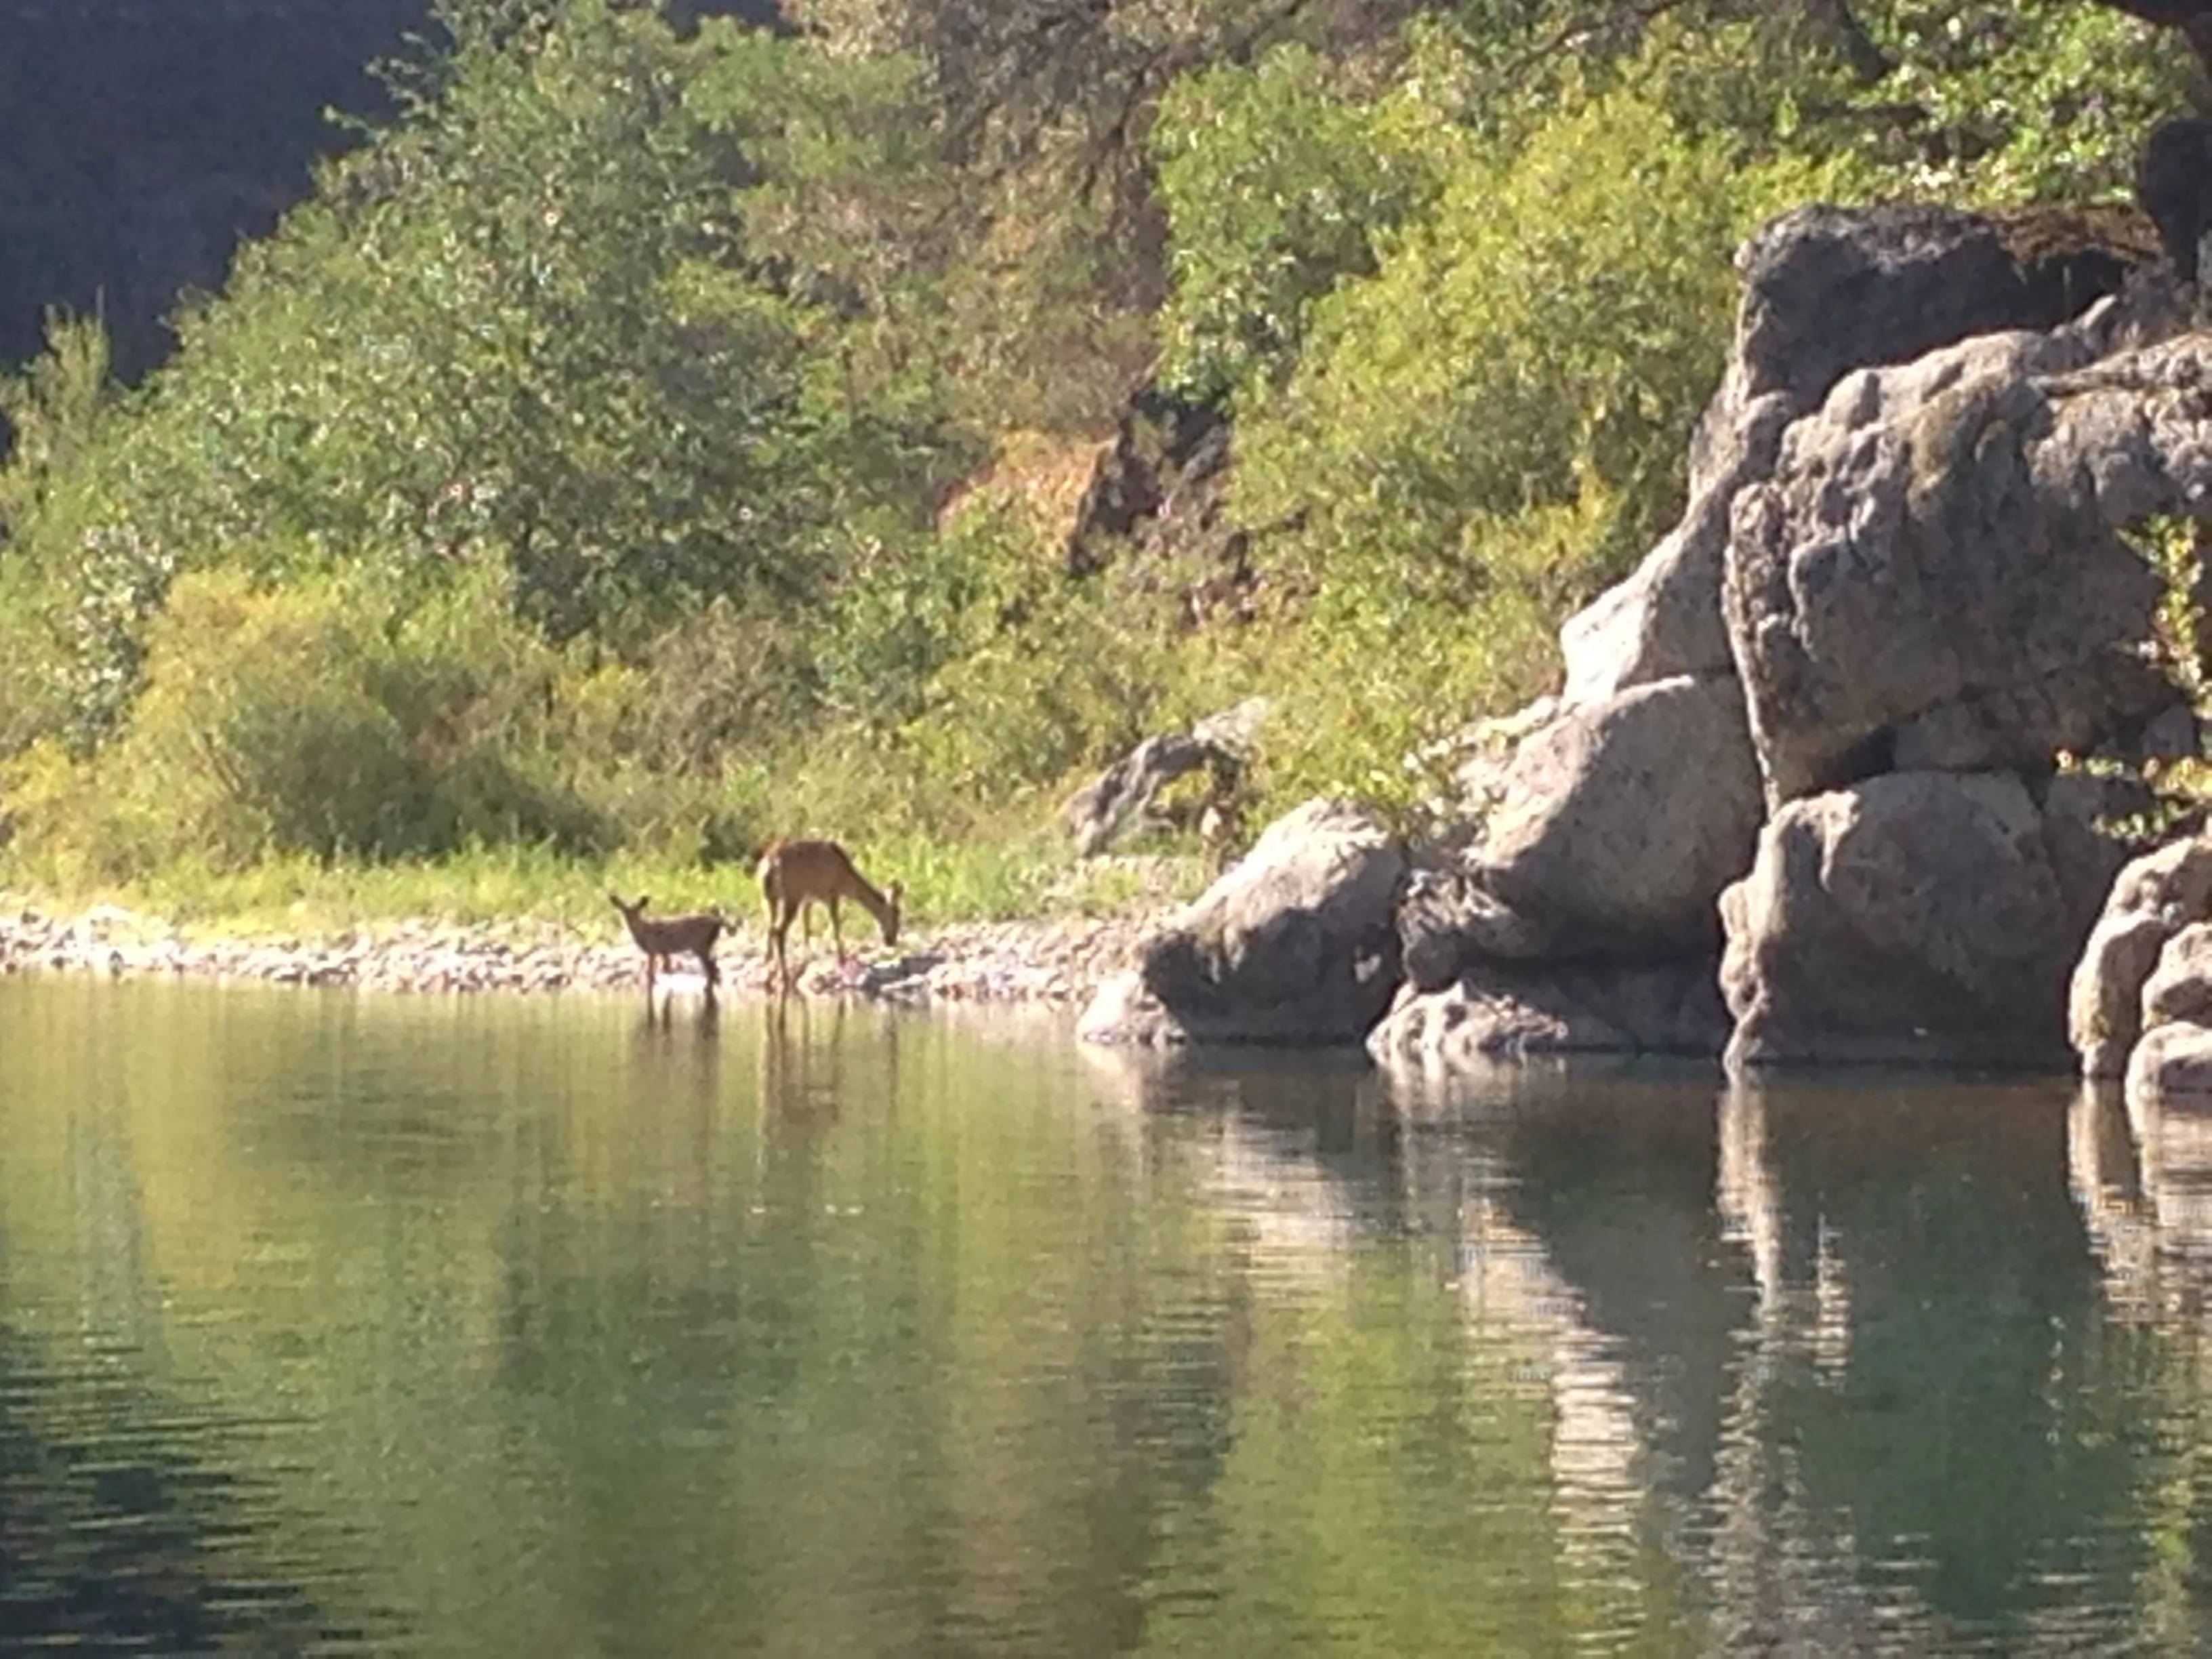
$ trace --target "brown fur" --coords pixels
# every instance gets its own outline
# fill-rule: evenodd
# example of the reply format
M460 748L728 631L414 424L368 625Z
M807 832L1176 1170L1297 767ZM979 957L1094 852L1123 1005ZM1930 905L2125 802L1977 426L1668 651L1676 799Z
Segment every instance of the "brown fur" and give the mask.
M678 955L696 956L703 972L709 997L720 980L714 952L720 936L729 923L718 911L659 919L647 919L644 914L651 900L643 894L632 904L611 893L608 897L622 915L633 940L646 955L646 988L650 996L659 967Z
M863 877L842 848L831 841L800 839L774 842L765 849L757 866L768 918L770 982L787 990L793 988L787 961L787 936L791 925L811 903L822 903L829 909L835 945L841 964L847 959L842 939L840 902L849 897L868 910L878 923L885 945L896 945L901 923L902 887L896 880L879 891Z

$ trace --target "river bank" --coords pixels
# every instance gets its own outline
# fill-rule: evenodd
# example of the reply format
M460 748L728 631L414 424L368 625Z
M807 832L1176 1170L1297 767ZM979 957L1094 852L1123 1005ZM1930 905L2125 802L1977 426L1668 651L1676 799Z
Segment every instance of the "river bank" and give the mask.
M644 961L611 911L604 933L550 922L455 924L421 919L357 926L334 933L242 938L206 937L169 919L106 903L70 915L21 902L0 901L0 972L91 973L112 977L180 977L414 994L641 990ZM792 940L803 994L855 995L910 1002L1079 1004L1132 958L1133 950L1162 912L1125 915L948 924L915 930L895 951L884 950L871 927L848 936L856 963L841 973L822 927L808 951ZM764 941L757 928L739 925L726 935L718 955L725 997L764 994ZM695 969L661 976L672 988L696 990L700 977Z

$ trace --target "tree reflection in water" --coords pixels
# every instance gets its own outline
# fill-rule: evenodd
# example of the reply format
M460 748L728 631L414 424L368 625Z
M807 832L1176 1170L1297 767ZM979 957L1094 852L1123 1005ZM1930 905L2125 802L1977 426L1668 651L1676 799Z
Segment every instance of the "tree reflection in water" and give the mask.
M329 1628L308 1595L257 1564L257 1494L249 1483L195 1458L178 1443L204 1437L210 1425L161 1401L129 1375L126 1356L102 1353L64 1370L46 1347L0 1324L0 1650L64 1645L93 1650L296 1652L362 1640L363 1632Z

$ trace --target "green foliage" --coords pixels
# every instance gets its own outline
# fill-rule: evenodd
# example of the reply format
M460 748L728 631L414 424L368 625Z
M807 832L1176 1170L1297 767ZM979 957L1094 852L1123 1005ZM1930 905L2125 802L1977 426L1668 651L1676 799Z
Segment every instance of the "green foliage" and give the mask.
M1568 605L1561 589L1607 533L1610 504L1597 498L1527 511L1498 526L1484 550L1488 572L1483 592L1468 604L1424 595L1411 586L1334 581L1322 590L1292 649L1273 652L1263 684L1278 705L1267 732L1260 779L1266 808L1278 811L1316 794L1352 793L1411 832L1432 829L1424 816L1437 799L1456 797L1444 772L1455 751L1447 739L1478 712L1506 709L1538 694L1554 671L1556 628Z
M2027 0L2004 7L1960 0L1893 0L1863 9L1869 31L1893 66L1888 75L1854 100L1856 152L1890 173L1895 188L1948 199L1997 203L2094 198L2126 191L2143 134L2159 119L2185 107L2193 68L2179 37L2100 6L2064 0ZM1892 114L1887 121L1864 118L1875 112Z
M1329 64L1310 49L1286 45L1249 68L1224 65L1184 79L1164 99L1153 144L1160 158L1160 191L1173 234L1172 296L1160 316L1163 381L1197 401L1227 401L1295 362L1311 303L1342 278L1373 274L1382 243L1398 225L1429 209L1470 149L1470 135L1430 97L1430 84L1418 75L1376 100L1349 98Z
M1490 581L1486 544L1517 515L1600 494L1612 504L1603 534L1558 573L1559 598L1571 600L1641 550L1677 508L1686 437L1717 380L1735 295L1727 255L1760 213L1801 192L1809 180L1793 167L1738 170L1718 145L1686 137L1657 107L1623 94L1584 100L1540 131L1517 155L1471 161L1455 173L1434 212L1405 231L1372 278L1344 284L1316 308L1312 340L1283 395L1261 404L1241 428L1237 509L1253 525L1291 524L1309 582L1352 582L1379 594L1401 582L1419 600L1468 603Z
M968 604L952 616L950 635L962 648L941 653L942 663L923 690L921 711L902 727L899 739L927 774L951 792L995 805L1038 786L1059 783L1075 769L1103 763L1145 736L1159 711L1164 641L1136 620L1127 595L1106 579L1070 582L1021 554L1026 541L997 508L986 505L948 539L967 556ZM980 542L997 555L976 551Z
M368 564L420 591L459 565L489 558L509 568L520 614L556 639L586 632L630 646L714 597L800 605L820 593L845 554L848 522L875 509L915 515L951 455L916 384L856 379L855 331L824 305L782 293L748 247L742 190L770 188L726 132L732 78L767 84L762 56L803 49L716 27L679 42L658 19L579 0L557 28L459 47L434 104L331 171L274 239L244 253L226 295L181 320L179 358L106 428L68 499L55 495L9 519L13 555L48 589L68 647L103 688L132 684L136 629L176 570L251 557L271 580ZM712 81L724 94L712 125L686 94ZM76 698L112 720L118 696Z
M2160 580L2163 590L2154 617L2154 629L2151 645L2157 665L2203 723L2212 713L2212 620L2206 616L2207 574L2201 526L2185 518L2160 515L2128 527L2125 537ZM2061 763L2107 774L2125 773L2148 787L2152 801L2148 810L2110 827L2123 838L2147 844L2167 839L2186 823L2201 820L2212 798L2212 763L2202 752L2134 764L2106 758L2060 756Z
M165 591L175 562L107 514L106 478L116 460L111 441L116 427L106 337L98 325L49 315L47 351L20 378L0 380L0 407L16 440L0 473L0 755L12 753L41 735L51 735L82 750L118 719L136 687L139 626Z
M106 877L178 859L234 867L268 854L388 856L443 853L472 841L519 840L587 848L602 832L589 808L560 784L551 753L559 655L513 622L500 584L471 580L408 615L372 580L320 578L258 592L240 573L218 570L180 578L148 635L148 684L119 737L89 761L74 762L52 744L34 747L15 766L8 791L25 846L63 868Z
M1867 0L1850 8L1528 0L1315 8L1244 0L1067 11L1027 0L808 0L817 34L781 39L711 19L690 35L617 0L453 0L452 54L399 85L399 121L320 177L315 194L179 321L176 359L135 392L114 389L98 327L56 320L47 355L0 393L16 444L0 475L0 763L17 866L106 879L154 867L335 869L443 855L739 865L768 835L811 829L926 865L966 836L1001 840L1012 873L945 877L946 903L1030 902L1057 877L1031 842L1066 787L1141 738L1261 691L1275 702L1255 781L1261 813L1316 793L1354 793L1413 825L1438 786L1419 758L1468 718L1542 689L1559 619L1644 550L1678 509L1686 440L1717 380L1736 295L1729 254L1762 216L1805 198L1928 194L2006 202L2118 189L2141 131L2187 90L2172 42L2102 9L2054 1ZM1218 573L1191 555L1135 550L1101 574L1069 574L1066 517L974 475L1030 432L1056 458L1079 457L1147 379L1235 416L1223 545L1241 526L1256 621L1191 627L1182 586Z

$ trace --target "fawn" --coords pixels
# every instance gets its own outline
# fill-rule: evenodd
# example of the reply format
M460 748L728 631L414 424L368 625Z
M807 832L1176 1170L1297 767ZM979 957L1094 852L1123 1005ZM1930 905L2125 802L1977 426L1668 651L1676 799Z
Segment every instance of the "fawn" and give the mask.
M711 998L720 978L714 954L716 943L728 921L719 911L659 919L648 919L643 915L651 900L643 894L632 904L611 893L607 896L622 915L632 939L646 956L646 988L650 997L659 966L680 953L696 956L704 975L708 995Z
M821 840L790 840L771 842L761 856L757 870L768 915L771 964L769 982L788 989L793 987L787 963L787 935L791 924L813 902L827 906L840 964L848 960L842 942L840 902L848 897L863 906L878 921L885 945L896 945L901 921L902 885L896 880L879 891L861 875L844 849L834 842Z

